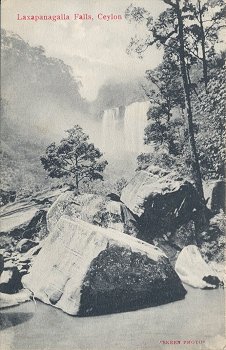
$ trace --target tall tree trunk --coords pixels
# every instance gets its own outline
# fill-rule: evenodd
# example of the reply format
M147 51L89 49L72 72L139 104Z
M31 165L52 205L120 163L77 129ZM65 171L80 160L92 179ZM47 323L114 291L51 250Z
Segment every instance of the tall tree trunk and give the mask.
M208 92L207 88L208 82L208 70L206 57L205 44L205 34L203 25L202 12L201 5L201 1L199 0L198 1L199 18L201 34L201 39L202 55L203 73L203 75L205 87L206 92Z
M78 173L76 172L75 178L76 182L76 187L78 191L79 185L79 177ZM78 161L77 156L75 156L76 170L77 171L78 163Z
M187 116L188 125L189 139L190 146L193 175L195 186L199 195L201 199L203 206L205 206L205 202L203 189L202 182L201 174L196 145L194 134L193 123L193 118L191 104L191 94L190 87L188 79L185 59L184 36L184 27L183 20L180 7L180 0L176 0L176 8L178 21L179 39L179 49L180 65L183 82L185 98L185 108Z

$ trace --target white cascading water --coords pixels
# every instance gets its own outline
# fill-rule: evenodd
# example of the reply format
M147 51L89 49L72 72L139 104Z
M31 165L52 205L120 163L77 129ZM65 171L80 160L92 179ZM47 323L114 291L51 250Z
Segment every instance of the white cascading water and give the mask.
M143 142L144 134L144 130L147 124L147 113L149 106L149 101L143 102L136 102L126 106L125 111L124 117L120 115L119 108L117 108L106 110L104 112L102 120L102 148L105 153L110 154L116 154L117 152L126 153L133 153L138 154L145 151L144 140Z
M121 132L119 122L120 122L119 117L119 108L115 108L113 109L105 110L103 115L102 124L102 147L104 151L105 152L109 154L116 153L114 152L120 151L120 145L122 141L121 138Z
M145 151L144 140L144 130L147 125L147 112L150 104L148 100L144 102L137 102L133 103L126 107L125 111L124 122L124 130L125 148L127 152L131 152L137 154Z

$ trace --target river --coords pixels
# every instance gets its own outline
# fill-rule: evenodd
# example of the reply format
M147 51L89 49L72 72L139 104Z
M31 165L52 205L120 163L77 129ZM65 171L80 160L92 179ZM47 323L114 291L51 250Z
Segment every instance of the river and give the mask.
M0 349L5 350L87 350L134 350L140 350L144 349L153 350L163 349L168 350L190 350L223 349L225 344L223 339L224 333L224 289L210 290L200 290L185 286L188 292L184 300L156 307L149 308L136 311L102 316L81 318L70 316L55 308L39 302L28 302L12 308L4 309L1 314L1 320ZM168 342L171 341L180 341L180 344L163 344L163 341ZM199 343L196 344L188 341Z

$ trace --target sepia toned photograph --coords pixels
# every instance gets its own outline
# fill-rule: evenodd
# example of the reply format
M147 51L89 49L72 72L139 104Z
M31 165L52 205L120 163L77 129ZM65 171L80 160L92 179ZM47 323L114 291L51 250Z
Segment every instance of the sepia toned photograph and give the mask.
M225 300L225 117L226 88L225 65L226 49L225 0L1 0L1 170L0 203L0 350L226 350Z

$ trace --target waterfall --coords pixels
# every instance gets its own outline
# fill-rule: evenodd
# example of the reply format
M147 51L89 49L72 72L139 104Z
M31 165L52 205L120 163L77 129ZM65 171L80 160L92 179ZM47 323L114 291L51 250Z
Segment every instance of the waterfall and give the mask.
M124 121L124 130L125 148L128 152L132 152L137 154L143 152L145 149L143 138L144 140L144 130L147 124L147 113L149 105L149 101L143 102L136 102L126 107Z
M118 151L120 146L121 141L120 138L119 117L119 108L115 108L113 109L105 110L103 115L102 124L102 147L104 151L104 152L112 154Z
M134 153L138 155L140 153L145 149L143 138L144 138L144 129L147 124L147 113L149 105L148 100L144 102L136 102L129 105L125 107L125 111L122 116L119 108L115 108L107 110L105 110L102 119L102 149L105 153L119 155L119 152L124 154L127 153Z

